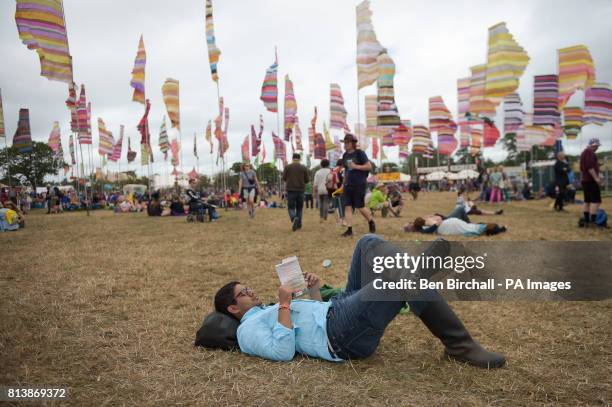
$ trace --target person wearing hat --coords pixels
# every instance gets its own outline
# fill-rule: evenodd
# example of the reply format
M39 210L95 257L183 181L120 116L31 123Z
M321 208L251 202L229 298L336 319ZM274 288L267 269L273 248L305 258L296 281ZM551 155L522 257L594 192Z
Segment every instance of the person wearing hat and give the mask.
M358 140L353 134L347 133L344 138L344 143L345 151L342 157L345 169L343 200L345 211L345 221L347 229L341 236L346 237L353 236L352 227L352 209L357 209L368 222L370 233L375 233L376 229L375 224L370 211L365 206L365 198L367 186L367 178L372 166L365 152L357 147Z
M584 226L588 227L590 223L595 224L596 215L601 203L600 184L602 183L602 179L599 174L599 166L596 152L600 145L600 141L596 137L589 140L588 145L582 153L580 157L580 162L581 180L584 196L583 212L584 222Z

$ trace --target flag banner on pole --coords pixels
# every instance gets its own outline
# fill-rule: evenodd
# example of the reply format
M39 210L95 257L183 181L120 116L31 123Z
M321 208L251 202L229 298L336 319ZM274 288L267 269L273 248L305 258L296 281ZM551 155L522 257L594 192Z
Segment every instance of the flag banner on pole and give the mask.
M266 109L271 112L278 112L278 79L277 81L278 65L277 59L275 56L275 61L266 71L262 86L260 99L262 100Z
M377 97L377 121L378 131L385 135L391 133L400 123L400 118L397 107L395 103L394 90L394 86L395 64L388 54L385 52L378 56L379 75L377 81L378 94Z
M120 125L120 135L118 140L114 143L112 153L109 157L109 160L115 162L120 161L121 157L122 150L122 146L124 134L124 125Z
M455 130L445 127L437 132L438 150L439 154L448 156L452 155L458 146L458 142L455 136Z
M6 138L6 135L4 121L4 117L2 101L1 89L0 91L0 139L5 138Z
M312 119L311 120L311 125L308 129L309 153L309 155L314 155L315 151L316 143L316 130L317 112L317 108L315 105L314 110L314 115Z
M68 97L65 103L68 109L71 110L76 109L78 104L76 92L76 85L74 82L70 82L68 86Z
M357 54L356 58L358 78L358 89L373 84L377 79L379 75L378 61L377 58L385 50L378 41L371 20L372 13L370 10L370 0L363 0L356 8L357 44Z
M374 160L376 160L379 154L379 142L378 138L372 138L372 153Z
M24 153L31 152L33 149L31 134L30 129L29 110L24 108L19 110L19 118L17 128L13 138L13 146L17 149L19 153Z
M132 101L140 103L144 105L145 103L145 75L146 55L145 46L144 48L143 34L140 37L137 54L132 72L132 78L130 84L134 89Z
M75 155L74 138L73 134L70 134L69 139L69 150L71 161L71 165L75 165L76 164Z
M256 157L258 156L259 152L259 146L257 134L254 125L251 125L250 134L251 140L250 138L251 148L251 156Z
M288 75L285 75L285 87L284 110L284 140L289 142L293 129L297 113L297 106L296 99L294 93L293 84Z
M59 122L56 121L53 123L53 127L49 135L48 144L56 156L59 155L61 146L61 136L60 131Z
M394 131L395 133L395 129L390 132L385 132L382 137L382 146L385 147L391 147L395 146L393 136Z
M532 146L529 143L526 138L525 128L525 124L521 124L516 130L516 146L517 152L528 152L530 151Z
M457 120L460 133L460 148L467 148L469 144L470 131L469 126L469 121L466 115L469 111L470 99L470 77L466 78L462 78L457 80L458 99L457 112L458 113Z
M496 126L494 122L487 118L484 118L483 131L483 147L491 147L495 146L496 142L500 137L500 133Z
M245 136L245 137L241 146L242 160L245 163L250 161L249 150L249 135Z
M404 159L408 159L410 154L407 145L401 145L399 149L399 158L400 160Z
M141 144L141 165L144 166L148 165L149 163L150 156L148 146L144 144Z
M299 125L299 119L296 115L294 131L295 129L295 137L294 135L295 141L295 149L300 152L303 151L302 138L302 134L301 129Z
M205 139L207 140L210 145L210 154L214 153L213 152L212 130L211 124L211 120L209 120L207 124L205 135Z
M335 145L331 137L325 122L323 122L323 133L325 141L326 147L326 151L330 151L334 149Z
M147 98L145 106L145 112L139 123L137 127L138 130L141 135L141 145L145 146L145 149L147 152L146 156L141 155L141 162L143 162L145 158L150 159L153 163L153 158L150 141L151 139L149 126L148 119L148 115L150 111L151 104ZM143 149L141 146L141 152Z
M344 105L344 101L341 90L340 85L335 83L330 83L330 129L347 129L348 127L346 119L347 119L347 112Z
M164 103L165 103L168 115L171 121L172 128L177 128L180 132L180 115L179 92L179 81L171 78L167 78L162 87L162 92Z
M16 0L16 6L15 19L20 38L28 49L35 50L39 55L41 67L41 75L51 80L69 83L73 82L72 58L69 53L68 41L63 10L62 0Z
M224 126L222 134L222 141L219 146L220 150L220 157L224 157L225 151L226 153L229 149L228 128L229 119L230 115L228 107L224 107Z
M606 83L596 83L585 91L584 111L584 120L585 124L594 123L592 124L602 125L609 121L612 121L612 87Z
M455 131L457 126L453 120L452 115L446 106L441 96L429 97L429 126L430 132L437 132L448 129Z
M197 172L195 167L193 167L192 171L191 171L186 175L188 175L190 179L197 179L199 176L198 172Z
M194 133L194 140L193 149L193 153L196 158L200 158L198 157L197 142L197 133Z
M284 141L273 132L272 131L272 136L274 147L274 156L275 160L279 159L286 165L287 161L286 156L286 146Z
M162 123L160 127L159 142L159 146L160 150L164 155L164 160L167 160L167 156L169 148L169 142L166 125L166 121L165 116L163 116Z
M262 143L262 163L265 163L266 157L267 159L266 150L265 143Z
M527 125L525 128L525 135L527 143L531 146L551 146L555 144L554 132L554 128L551 126L544 126Z
M205 20L206 24L206 39L208 50L209 61L212 79L213 81L218 82L218 77L217 64L218 64L221 52L216 45L216 40L214 32L213 9L212 0L206 0Z
M170 146L172 158L171 159L171 164L175 167L179 165L180 163L179 157L180 151L180 146L177 139L175 138L171 141Z
M555 126L560 124L559 100L558 75L539 75L534 77L533 119L533 125L540 126Z
M70 109L71 117L71 132L76 133L78 133L79 129L78 115L77 108L72 108L74 109Z
M134 161L136 157L137 154L135 150L134 152L131 147L131 140L128 136L128 146L127 159L128 163L130 163Z
M366 136L371 137L379 137L378 129L377 124L378 121L377 116L377 110L378 106L377 101L377 95L366 95L364 101L365 99L366 124L366 128L365 132Z
M496 108L505 96L517 90L519 85L519 79L523 74L529 62L529 57L525 50L516 42L508 30L504 21L489 28L488 47L488 55L486 69L485 96Z
M482 146L483 128L483 122L475 122L470 125L470 155L475 156L479 154L481 150Z
M473 116L477 116L494 117L496 112L494 104L486 98L485 90L487 66L486 64L471 66L470 89L470 98L469 113Z
M111 132L106 128L105 123L102 118L98 118L99 143L99 147L98 151L100 155L104 157L104 156L111 155L113 151L113 137Z
M577 138L584 124L584 115L582 107L569 106L563 107L563 130L568 140L572 140Z
M588 49L585 45L578 45L570 47L564 48L558 50L558 69L559 77L558 81L559 103L559 109L561 109L566 105L570 98L578 89L585 90L592 86L595 82L595 70L593 61L590 53Z
M314 159L322 159L326 158L326 143L322 133L315 133L314 138Z
M523 122L524 114L522 102L519 93L512 93L505 96L503 105L504 113L504 134L508 134L512 133L516 134L518 129L523 126Z
M431 143L431 136L429 130L426 126L420 125L413 126L413 131L412 150L413 154L424 154Z
M78 142L82 145L92 144L91 121L91 105L87 103L86 96L85 85L81 85L81 89L80 94L77 112L78 118Z

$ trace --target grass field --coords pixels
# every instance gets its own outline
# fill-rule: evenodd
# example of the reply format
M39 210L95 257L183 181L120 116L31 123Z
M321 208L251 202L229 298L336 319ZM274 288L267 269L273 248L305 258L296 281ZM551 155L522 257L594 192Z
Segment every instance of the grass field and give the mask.
M232 352L195 349L192 341L204 315L212 309L212 297L219 286L235 278L257 289L264 302L274 301L278 285L273 267L282 257L297 254L304 269L318 273L326 283L343 286L354 242L337 238L342 231L332 220L320 226L317 210L306 210L303 230L292 233L285 209L258 209L255 220L248 220L245 211L220 211L222 218L214 224L186 224L184 218L149 218L144 214L115 215L109 211L52 215L36 212L29 216L25 230L0 234L2 265L0 272L0 385L50 385L70 387L70 405L238 405L277 406L292 405L343 406L424 405L603 406L612 404L612 302L454 302L453 306L475 337L487 347L507 354L508 367L490 372L440 359L442 346L413 315L400 315L390 325L376 354L368 359L339 365L299 356L290 363L270 362ZM580 206L569 207L569 213L555 214L544 200L505 205L502 217L476 217L507 224L509 232L493 238L500 240L612 240L612 230L583 230L576 227ZM422 194L417 201L409 201L401 219L378 219L379 232L389 240L433 238L401 232L403 223L419 214L451 211L455 195L443 193ZM367 230L363 219L355 220L357 237ZM324 270L322 260L331 258L333 266ZM611 213L610 197L603 206Z

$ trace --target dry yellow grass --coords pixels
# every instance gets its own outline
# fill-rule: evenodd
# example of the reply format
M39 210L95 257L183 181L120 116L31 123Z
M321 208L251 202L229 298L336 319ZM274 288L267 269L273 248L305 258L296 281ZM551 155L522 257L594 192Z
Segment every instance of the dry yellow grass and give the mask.
M609 405L612 400L611 378L611 326L612 302L551 303L525 302L457 302L452 305L481 344L505 353L510 361L505 369L489 371L440 360L441 346L412 315L399 315L389 328L376 355L366 360L339 365L298 356L292 363L274 363L232 352L195 349L192 341L204 315L212 309L212 297L219 285L236 278L257 289L264 301L273 301L278 287L273 265L287 255L298 254L305 269L319 273L326 283L343 285L355 240L338 239L342 230L332 223L319 226L317 210L306 210L303 230L292 234L285 209L258 210L255 220L248 220L245 211L221 211L222 219L213 224L186 224L184 218L149 218L143 214L116 215L107 211L46 216L40 212L30 215L26 230L0 235L3 262L0 274L0 385L68 385L71 394L70 405L315 405L319 406L386 405ZM501 221L509 227L509 232L494 238L501 240L611 240L612 232L578 229L579 206L572 206L568 214L553 213L546 201L506 204L503 217L478 218ZM425 213L450 211L454 201L453 194L423 193L416 202L408 200L402 219L378 219L378 231L389 240L425 238L403 233L400 226L410 218ZM356 219L356 235L366 232L365 221ZM320 266L324 258L334 261L330 270Z

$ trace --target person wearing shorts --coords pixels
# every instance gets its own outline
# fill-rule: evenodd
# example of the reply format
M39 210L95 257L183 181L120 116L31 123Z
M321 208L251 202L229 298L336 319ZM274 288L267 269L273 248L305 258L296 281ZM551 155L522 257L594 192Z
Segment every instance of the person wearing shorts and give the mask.
M247 205L249 217L254 219L255 213L255 201L258 189L260 190L256 172L251 167L250 163L243 163L240 174L239 185L240 197Z
M582 153L580 157L580 161L581 181L584 195L583 214L585 227L589 227L590 224L595 224L596 217L601 201L600 184L602 183L602 179L599 174L599 166L596 152L600 145L600 141L596 137L589 140L588 145Z
M372 168L371 164L366 154L363 150L357 148L357 138L353 134L347 133L344 138L345 153L342 158L345 167L344 188L342 197L345 210L345 221L347 229L341 236L346 237L353 236L352 227L352 210L356 208L368 222L370 233L375 233L376 230L374 221L371 213L365 206L365 197L367 186L367 177Z

